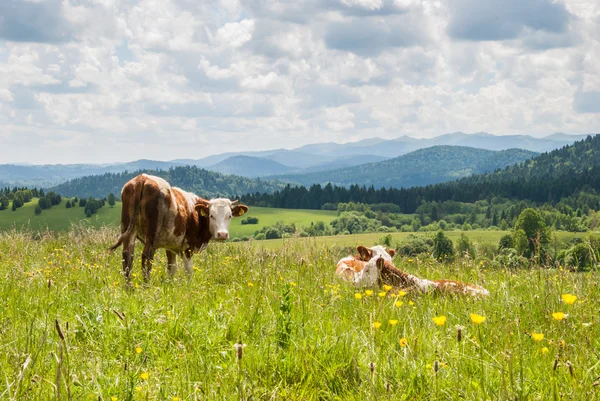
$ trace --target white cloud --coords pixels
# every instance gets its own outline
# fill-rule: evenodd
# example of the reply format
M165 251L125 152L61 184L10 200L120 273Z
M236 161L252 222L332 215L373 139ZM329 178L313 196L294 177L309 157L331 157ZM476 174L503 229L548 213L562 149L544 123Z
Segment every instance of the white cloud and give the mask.
M596 131L600 121L599 101L600 79L596 69L600 61L600 3L593 0L394 0L307 0L300 2L252 0L51 0L36 2L5 1L0 10L0 90L0 130L7 139L0 151L2 161L71 162L104 162L145 158L165 159L200 157L217 152L299 146L308 142L341 141L377 136L390 138L402 135L431 136L453 131L472 132L550 134L557 131L579 133ZM44 145L32 149L31 142Z

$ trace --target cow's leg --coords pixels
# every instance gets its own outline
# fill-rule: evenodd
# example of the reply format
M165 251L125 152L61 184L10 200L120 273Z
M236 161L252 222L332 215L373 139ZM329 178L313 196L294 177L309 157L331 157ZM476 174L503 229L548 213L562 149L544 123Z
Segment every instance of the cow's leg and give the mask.
M170 277L173 277L176 272L177 268L176 261L176 253L169 250L166 250L167 259L168 263L168 272Z
M144 282L148 282L150 278L150 273L152 268L154 255L155 251L152 246L147 242L143 250L142 259L142 269L144 280Z
M126 239L123 244L122 261L122 267L123 273L126 279L127 283L130 283L131 279L131 273L133 266L134 257L135 241L135 236L130 236L132 237Z
M193 271L192 252L188 250L186 250L183 254L182 258L183 260L183 265L185 270L188 277L188 278L191 277L192 271Z

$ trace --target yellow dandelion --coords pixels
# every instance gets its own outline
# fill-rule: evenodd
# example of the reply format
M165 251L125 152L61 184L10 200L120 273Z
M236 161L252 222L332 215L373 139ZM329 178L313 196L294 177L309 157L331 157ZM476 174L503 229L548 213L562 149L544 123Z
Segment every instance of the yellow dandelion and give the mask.
M180 398L176 396L175 395L172 399L172 401L180 401Z
M374 322L373 325L375 329L379 329L380 328L382 324L379 322Z
M539 342L539 341L543 340L545 334L541 333L532 332L531 336L533 339L534 340Z
M476 314L471 313L470 315L470 319L471 319L473 323L478 325L483 323L485 321L486 317Z
M401 291L398 292L398 296L400 297L404 297L406 294L406 292L401 290Z
M398 322L398 320L397 320L391 319L393 320L389 320L389 324L392 326L395 326Z
M142 390L142 387L140 386L136 386L135 389L138 393L139 392Z
M140 374L140 378L143 380L148 380L149 376L148 372L144 372Z
M566 346L566 342L565 340L561 340L559 344L559 345L561 348L565 348Z
M438 326L442 326L446 323L447 319L447 317L443 315L440 316L432 318L433 322Z
M412 306L414 305L414 302L413 301L409 301L409 305Z
M360 293L355 293L354 296L355 298L360 300L362 298L362 294Z
M543 355L547 354L549 351L550 350L546 347L542 347L540 351L542 354Z
M403 337L399 341L399 345L402 347L406 347L407 345L407 339Z
M247 283L248 287L252 287L255 285L251 282L249 282Z
M386 292L391 290L392 288L392 286L388 285L384 285L384 289Z
M559 321L563 320L566 316L565 313L561 312L554 312L553 314L552 312L552 316L555 320Z
M373 293L373 291L371 290L365 290L365 295L367 296L371 296Z
M407 261L408 263L412 263L413 261L414 260L409 258Z
M136 349L136 353L139 354L143 351L141 347L137 347Z
M562 294L561 297L562 299L565 304L570 305L574 304L577 299L577 297L576 295L568 294Z
M118 401L118 398L116 396L112 396L111 399L111 401Z
M385 292L379 292L378 295L380 297L385 297L387 293Z
M401 301L396 301L395 304L396 307L401 307L403 304L403 302Z
M290 285L295 287L296 286L298 285L294 282L290 282Z

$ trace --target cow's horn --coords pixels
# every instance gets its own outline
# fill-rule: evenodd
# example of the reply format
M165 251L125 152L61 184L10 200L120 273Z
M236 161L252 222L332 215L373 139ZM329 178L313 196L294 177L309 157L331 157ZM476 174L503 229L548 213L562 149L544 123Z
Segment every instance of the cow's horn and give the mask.
M239 202L239 200L235 200L230 203L233 205Z

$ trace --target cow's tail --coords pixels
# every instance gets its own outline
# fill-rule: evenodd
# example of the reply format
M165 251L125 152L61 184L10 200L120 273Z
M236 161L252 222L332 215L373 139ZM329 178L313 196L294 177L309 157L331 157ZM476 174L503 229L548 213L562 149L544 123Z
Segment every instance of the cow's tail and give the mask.
M143 182L134 188L134 204L133 213L130 220L129 224L125 232L120 235L116 243L107 250L110 252L112 252L117 248L122 245L125 239L130 237L135 229L135 223L138 215L145 182Z

